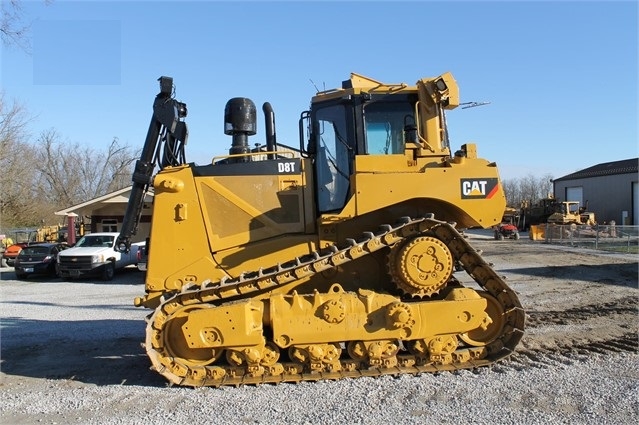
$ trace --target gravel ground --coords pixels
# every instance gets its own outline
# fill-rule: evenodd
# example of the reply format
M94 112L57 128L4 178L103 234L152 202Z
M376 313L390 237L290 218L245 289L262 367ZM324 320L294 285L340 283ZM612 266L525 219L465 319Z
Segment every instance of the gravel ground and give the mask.
M150 311L132 307L133 298L143 293L143 273L133 269L123 271L110 283L86 280L70 282L33 277L26 281L17 281L11 267L0 270L0 423L5 424L317 424L321 423L392 424L456 424L463 423L510 424L585 423L634 424L639 422L639 385L637 332L639 327L638 257L558 247L525 240L492 241L485 233L469 234L472 242L518 294L527 314L527 331L514 356L491 367L467 371L411 376L349 379L341 381L200 389L169 387L161 376L149 370L149 362L140 344L144 336L144 316Z

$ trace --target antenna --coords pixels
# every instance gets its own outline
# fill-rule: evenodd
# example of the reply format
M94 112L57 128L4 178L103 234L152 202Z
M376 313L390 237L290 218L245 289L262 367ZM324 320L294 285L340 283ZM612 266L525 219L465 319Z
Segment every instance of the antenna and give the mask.
M462 109L466 109L474 107L486 105L492 103L490 102L467 102L463 103L460 103L460 106L462 106Z
M320 91L316 85L313 81L313 80L309 78L309 80L314 87L315 87L316 91L317 92L319 93Z

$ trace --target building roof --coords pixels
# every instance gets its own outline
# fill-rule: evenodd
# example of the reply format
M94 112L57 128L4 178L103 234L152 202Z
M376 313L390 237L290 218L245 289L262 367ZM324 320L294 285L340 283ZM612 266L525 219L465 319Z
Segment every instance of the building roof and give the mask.
M632 158L634 159L629 159L598 164L553 180L554 182L567 180L571 180L620 174L638 173L639 169L639 158Z
M80 204L74 205L54 213L56 215L61 215L65 216L73 213L77 213L96 206L100 204L109 204L113 203L122 204L127 204L129 199L132 186L129 186L124 188ZM152 202L152 198L154 194L152 190L150 190L146 193L145 202Z

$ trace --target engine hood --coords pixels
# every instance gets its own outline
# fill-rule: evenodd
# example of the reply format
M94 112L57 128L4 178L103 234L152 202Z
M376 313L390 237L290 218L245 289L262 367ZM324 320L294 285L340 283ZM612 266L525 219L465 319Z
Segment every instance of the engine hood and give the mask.
M70 248L59 253L58 256L90 256L99 254L111 251L111 248L99 247L77 247L75 248Z

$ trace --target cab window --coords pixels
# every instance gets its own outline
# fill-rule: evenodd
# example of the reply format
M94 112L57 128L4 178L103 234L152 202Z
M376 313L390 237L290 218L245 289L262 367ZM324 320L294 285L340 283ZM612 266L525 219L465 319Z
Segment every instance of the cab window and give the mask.
M364 110L364 116L366 135L367 154L376 155L403 154L405 141L405 131L407 127L414 126L414 114L412 104L407 100L404 102L385 102L381 100L371 102L365 105Z

